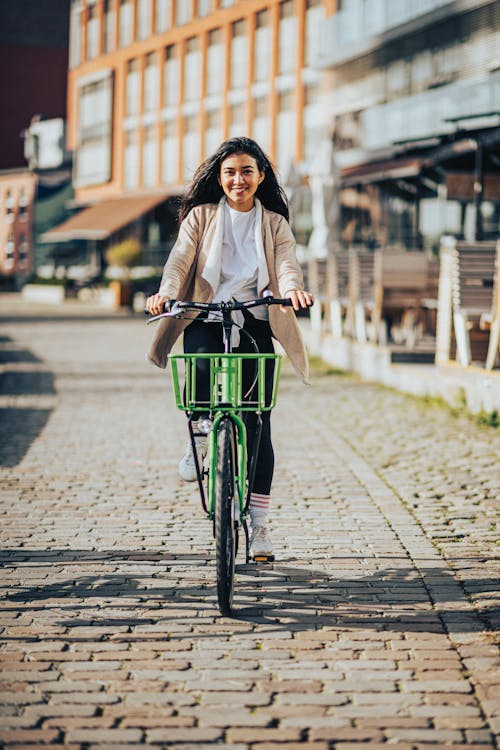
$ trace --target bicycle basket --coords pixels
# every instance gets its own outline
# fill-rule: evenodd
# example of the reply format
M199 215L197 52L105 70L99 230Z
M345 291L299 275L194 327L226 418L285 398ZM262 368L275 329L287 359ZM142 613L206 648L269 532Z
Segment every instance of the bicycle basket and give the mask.
M228 354L192 354L170 355L169 360L171 364L174 395L177 408L188 412L205 411L216 411L222 409L234 409L240 411L268 411L275 406L282 356L274 354L246 354L230 353ZM197 380L205 376L205 371L209 378L209 398L201 401L197 395ZM265 383L266 370L274 363L273 382L271 397L266 404ZM248 377L253 385L249 393L244 392L243 376L244 368L250 368ZM185 389L181 384L182 369L185 375Z

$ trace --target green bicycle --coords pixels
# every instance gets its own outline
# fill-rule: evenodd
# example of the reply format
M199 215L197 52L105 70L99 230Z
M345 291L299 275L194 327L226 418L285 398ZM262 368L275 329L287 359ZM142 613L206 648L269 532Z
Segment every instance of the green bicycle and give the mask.
M245 302L232 301L216 303L173 301L168 303L168 311L152 318L149 323L165 317L184 317L187 311L219 314L223 329L224 353L170 355L175 405L187 414L189 432L196 469L201 502L204 511L213 524L216 552L217 593L220 612L225 616L231 616L234 587L235 561L238 549L240 525L244 531L246 563L250 561L249 549L248 512L262 428L261 414L275 407L281 362L280 355L258 353L233 353L231 348L232 312L264 305L292 305L289 299L276 299L269 295ZM255 412L257 422L252 454L248 461L247 436L244 418L244 412ZM199 400L197 384L200 368L209 373L209 399ZM208 461L201 466L196 448L196 436L208 435ZM273 367L272 390L266 394L266 370ZM244 373L250 367L252 376L250 388L244 388ZM201 414L209 414L208 418L198 419ZM196 419L197 433L192 426ZM185 382L182 387L182 370Z

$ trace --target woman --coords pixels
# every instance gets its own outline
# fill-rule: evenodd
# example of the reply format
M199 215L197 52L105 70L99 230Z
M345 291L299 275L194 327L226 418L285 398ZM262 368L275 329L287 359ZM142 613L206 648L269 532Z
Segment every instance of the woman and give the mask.
M295 255L295 241L288 222L289 217L286 197L278 182L270 161L255 141L242 136L225 141L214 154L198 167L189 190L181 202L179 235L166 263L159 292L147 299L146 308L152 315L161 313L167 300L174 299L207 302L234 299L243 301L260 297L265 290L270 290L274 297L289 298L294 307L260 307L244 314L243 327L255 340L261 352L274 352L272 336L281 343L299 376L307 383L308 373L307 357L294 312L313 305L313 296L303 289L302 274ZM249 507L252 530L250 545L250 556L272 558L272 546L265 524L268 513L274 462L270 425L270 412L263 414L263 425L253 489ZM180 333L184 332L184 352L189 353L222 352L222 324L200 315L196 320L162 319L148 357L159 366L165 368L168 354ZM194 481L197 476L190 442L179 465L180 476L187 481ZM247 417L248 448L251 455L255 421L254 414ZM234 351L251 352L247 336L242 334ZM207 450L207 439L199 437L196 442L201 461Z

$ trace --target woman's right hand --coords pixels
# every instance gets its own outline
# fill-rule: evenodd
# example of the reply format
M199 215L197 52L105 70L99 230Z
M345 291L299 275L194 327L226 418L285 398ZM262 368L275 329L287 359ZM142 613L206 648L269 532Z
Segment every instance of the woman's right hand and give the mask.
M168 310L164 307L168 301L168 297L159 293L158 293L147 298L146 303L146 310L152 315L159 315Z

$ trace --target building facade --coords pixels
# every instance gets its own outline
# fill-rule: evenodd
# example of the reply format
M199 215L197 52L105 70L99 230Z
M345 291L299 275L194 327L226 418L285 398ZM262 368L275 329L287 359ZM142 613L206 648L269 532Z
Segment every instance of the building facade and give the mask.
M292 163L306 160L314 148L319 111L317 88L320 75L311 64L319 43L321 25L328 9L324 0L192 0L73 0L71 19L68 125L70 146L76 153L74 178L78 201L88 202L128 192L178 188L190 180L196 165L227 137L245 134L259 141L285 177Z
M470 240L499 236L500 220L500 1L488 0L340 0L336 13L325 19L315 64L325 74L324 85L328 92L326 111L336 159L341 176L343 213L342 229L344 242L369 242L407 246L435 245L444 231Z
M28 169L0 170L0 280L9 287L16 286L29 277L33 270L33 257L32 248L33 244L32 231L33 207L36 188L36 177Z

